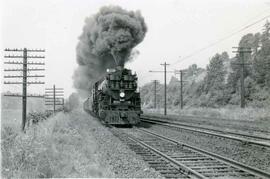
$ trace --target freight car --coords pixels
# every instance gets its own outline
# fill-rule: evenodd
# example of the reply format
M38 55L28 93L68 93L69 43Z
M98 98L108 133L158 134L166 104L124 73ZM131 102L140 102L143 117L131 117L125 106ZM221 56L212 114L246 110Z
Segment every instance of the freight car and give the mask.
M137 77L136 73L132 74L131 70L118 66L117 68L108 70L106 74L102 79L93 84L91 96L84 103L84 110L88 112L93 116L98 117L102 122L106 124L117 125L132 125L136 124L140 122L140 114L142 113L140 95L137 89Z

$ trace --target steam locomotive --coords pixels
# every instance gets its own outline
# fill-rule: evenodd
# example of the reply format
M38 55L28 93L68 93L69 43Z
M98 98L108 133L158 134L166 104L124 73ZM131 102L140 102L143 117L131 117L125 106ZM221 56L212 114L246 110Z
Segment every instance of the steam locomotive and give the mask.
M83 106L85 111L90 113L91 115L99 118L104 124L119 125L134 125L140 122L140 114L142 113L141 106L140 94L137 90L137 77L136 73L132 74L131 70L125 68L121 66L116 67L118 68L108 70L105 76L100 80L95 83L92 88L92 95L85 101Z

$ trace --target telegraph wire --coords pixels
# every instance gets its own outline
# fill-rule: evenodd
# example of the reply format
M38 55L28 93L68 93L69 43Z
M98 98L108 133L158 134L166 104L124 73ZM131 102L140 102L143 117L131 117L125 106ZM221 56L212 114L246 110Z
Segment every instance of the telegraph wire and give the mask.
M262 18L261 18L250 24L246 25L240 29L236 31L235 31L228 35L208 45L207 46L197 50L194 52L172 63L171 66L173 66L181 62L182 62L187 59L192 57L205 50L213 46L214 46L219 43L224 41L229 38L253 26L266 19L270 17L270 14L267 15ZM151 76L153 74L145 74L147 75L143 75L140 79L141 80ZM259 14L262 14L270 9L270 8L267 9L263 11L264 12ZM256 17L258 17L257 15Z
M187 59L194 56L203 51L213 46L214 46L219 43L222 42L227 39L239 33L240 32L241 32L264 20L270 17L270 15L267 15L260 19L236 31L220 39L219 40L208 45L207 46L197 50L194 52L184 57L183 58L172 63L172 65L175 65L181 62L182 62Z

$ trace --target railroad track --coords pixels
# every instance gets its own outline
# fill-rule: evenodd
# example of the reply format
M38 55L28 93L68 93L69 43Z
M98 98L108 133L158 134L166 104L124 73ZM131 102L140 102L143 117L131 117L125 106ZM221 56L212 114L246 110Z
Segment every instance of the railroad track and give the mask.
M176 116L172 117L161 115L163 116L160 116L145 114L141 116L143 117L150 118L160 119L168 121L175 121L180 122L184 124L201 125L206 125L206 127L210 126L209 127L213 126L217 129L222 129L225 127L228 129L232 129L235 131L252 131L252 133L255 133L259 135L270 135L270 131L266 129L259 129L256 127L252 126L252 124L249 125L251 126L244 125L240 125L244 123L247 121L239 120L240 121L222 118L217 119L215 118L210 117L188 116ZM223 121L225 120L231 124L229 126L228 123L224 123ZM180 121L177 119L181 119Z
M270 178L270 174L263 171L240 163L230 159L225 158L221 156L189 145L169 138L147 130L138 128L126 129L111 128L112 133L125 143L137 154L141 155L144 160L153 168L166 178L216 178L220 177L227 178Z
M225 138L239 141L243 143L259 145L263 147L270 147L270 138L268 137L264 137L260 136L250 135L242 133L238 133L234 132L224 131L217 129L208 128L196 125L182 124L184 123L172 121L167 121L159 119L147 117L141 117L141 121L144 122L161 125L164 126L169 127L172 129L178 129L185 130L193 132L202 133L208 135L215 136L213 137Z

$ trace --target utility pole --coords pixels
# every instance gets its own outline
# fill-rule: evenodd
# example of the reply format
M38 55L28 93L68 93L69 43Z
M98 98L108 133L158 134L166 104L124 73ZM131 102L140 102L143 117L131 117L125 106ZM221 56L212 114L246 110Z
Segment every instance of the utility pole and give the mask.
M183 109L183 81L184 83L183 79L183 75L184 71L182 70L177 70L176 69L175 74L179 74L180 89L180 109Z
M265 83L267 87L270 87L270 62L266 62L265 64L265 66L266 64L265 69L267 69L266 78Z
M27 50L28 49L24 48L23 53L23 90L22 94L23 93L22 101L23 113L22 111L23 119L23 125L22 130L24 130L25 125L26 121L27 111L26 112L27 108L27 96L26 98L27 92Z
M167 67L169 64L168 65L165 61L164 64L160 64L163 66L164 66L164 86L165 84L164 89L164 115L167 115L167 81L166 83L167 77L166 78L167 72Z
M174 71L167 71L167 66L170 65L165 62L164 63L164 64L160 64L163 66L164 66L164 71L154 71L150 70L149 72L160 72L164 73L164 115L167 115L167 81L166 83L167 78L166 80L167 76L166 77L167 73L174 73Z
M154 84L154 107L156 110L157 104L157 96L156 98L157 92L157 84L158 80L153 80Z
M251 65L249 64L244 62L245 55L243 54L247 53L250 54L252 52L250 47L233 47L238 49L236 50L238 51L232 51L238 54L238 58L240 59L240 63L235 63L232 65L240 65L241 69L240 83L241 87L240 85L241 101L241 108L245 108L245 95L244 78L244 74L245 66L247 65Z
M56 103L55 98L55 85L53 85L53 110L55 114L55 103L56 105L55 101Z
M53 106L53 114L57 113L56 112L56 106L60 105L60 107L61 105L63 110L64 108L64 89L62 88L56 88L54 84L52 88L45 88L45 105L49 106Z
M17 54L15 55L5 55L4 58L16 58L23 59L21 63L21 61L8 61L4 62L4 64L15 65L22 65L22 68L16 69L4 69L4 72L7 72L22 71L23 75L4 75L4 78L22 78L22 81L4 81L4 84L22 84L22 94L8 94L4 96L21 97L22 97L22 123L21 128L23 132L25 129L26 120L27 112L27 97L39 97L43 98L43 96L41 95L27 95L27 85L32 84L45 84L44 82L38 81L30 81L28 82L27 78L34 78L45 77L45 75L28 75L26 74L30 71L45 71L45 69L41 68L28 68L28 65L45 65L45 63L43 62L37 62L31 61L33 62L28 62L29 57L30 58L35 59L41 58L39 59L43 59L46 57L42 56L32 55L28 55L29 52L45 52L45 50L41 49L26 49L28 48L20 49L8 49L8 48L3 51L10 52L23 52L22 56Z

